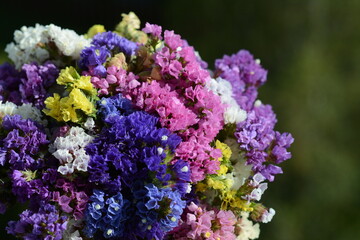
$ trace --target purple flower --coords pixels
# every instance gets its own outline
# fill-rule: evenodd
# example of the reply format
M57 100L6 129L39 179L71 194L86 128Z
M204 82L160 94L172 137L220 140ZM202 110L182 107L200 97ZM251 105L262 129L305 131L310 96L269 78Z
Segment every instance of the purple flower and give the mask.
M30 103L34 104L37 108L43 108L45 99L51 94L47 90L54 84L57 77L58 77L59 71L55 65L51 63L47 62L42 65L39 65L35 63L31 64L24 64L22 68L26 75L25 77L21 79L21 83L19 89L22 99L22 103Z
M153 35L154 37L159 39L162 40L162 35L161 37L162 31L162 27L155 24L151 24L147 22L145 25L145 26L142 30L143 32Z
M81 52L79 66L83 69L88 69L91 75L99 76L104 77L106 74L106 69L103 65L106 61L109 56L110 58L110 53L108 49L104 46L93 46L86 48Z
M26 210L20 214L20 221L10 221L6 229L8 233L17 237L25 239L39 239L58 240L62 239L62 234L66 227L67 223L67 219L65 216L61 216L54 206L49 204L40 204L40 208L36 210Z
M16 104L20 104L21 102L21 96L19 93L19 86L21 82L21 78L25 76L23 72L18 72L13 65L12 65L8 63L3 63L5 64L0 65L0 101L8 101L12 102Z
M239 52L230 56L225 55L222 59L217 59L215 63L216 70L221 77L229 81L232 85L233 92L236 100L242 109L248 110L252 109L254 102L256 99L258 94L257 92L257 88L265 83L267 76L267 71L263 69L258 60L254 60L253 56L249 52L245 50L240 50Z
M58 76L59 71L55 65L49 62L47 62L42 65L38 65L37 63L28 64L24 64L20 72L15 69L12 65L8 64L4 64L0 66L0 100L5 101L9 101L19 105L22 103L31 103L40 108L44 108L44 100L51 94L47 91L55 82L55 81Z
M90 238L96 237L94 238L98 239L101 235L107 239L114 237L122 237L125 229L124 221L126 221L128 217L126 213L129 203L128 201L123 199L122 193L117 193L116 195L110 196L104 193L103 191L95 189L92 196L90 198L85 215L85 222L86 224L84 230L85 235Z
M110 51L114 53L116 53L123 52L125 55L130 56L134 55L136 50L137 50L137 44L123 37L122 37L115 33L108 31L110 32L100 33L96 34L93 39L92 44L95 46L100 47L104 46Z
M43 159L37 156L42 148L46 147L49 141L48 141L43 129L35 122L29 119L22 119L20 115L15 115L11 116L7 115L3 118L2 127L8 132L6 136L1 139L3 145L0 149L0 164L3 165L7 162L10 164L10 168L20 170L28 169L35 170L39 168L43 165Z
M255 173L259 172L270 181L274 181L274 175L282 173L282 171L280 167L273 164L278 164L290 158L291 154L286 150L289 148L293 141L291 134L285 133L281 134L278 132L274 131L274 127L277 120L275 115L270 105L260 105L255 107L249 111L246 120L238 124L235 134L241 150L245 152L246 162L248 165L252 164L252 169Z

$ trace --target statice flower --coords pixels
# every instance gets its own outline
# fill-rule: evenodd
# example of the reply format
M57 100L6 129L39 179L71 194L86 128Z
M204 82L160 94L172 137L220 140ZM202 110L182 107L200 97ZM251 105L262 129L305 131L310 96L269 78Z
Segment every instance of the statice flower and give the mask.
M230 124L232 123L237 124L245 120L247 116L247 115L246 111L240 108L240 107L233 96L233 92L231 83L226 80L219 77L220 78L212 79L207 83L207 87L217 95L221 97L221 101L226 107L225 106L224 118L225 124Z
M112 56L121 52L129 57L135 54L138 47L137 44L113 32L102 32L104 33L99 33L94 36L90 47L86 48L81 52L80 67L85 70L89 71L92 76L106 77L106 69L104 66L104 64L108 58Z
M17 71L14 66L8 63L3 63L5 64L0 65L0 101L8 101L12 102L16 104L20 104L21 102L21 96L19 93L19 86L21 83L21 78L24 77L24 73L22 72Z
M125 227L124 221L131 217L127 215L127 209L130 203L128 200L124 199L121 193L115 194L117 195L109 196L102 191L95 189L92 196L90 197L88 205L85 216L86 225L84 231L85 235L90 238L97 237L97 238L101 236L107 239L112 238L110 239L122 237L124 235Z
M166 172L166 166L162 163L166 156L164 151L159 154L158 148L167 149L173 152L180 142L180 138L165 128L157 128L158 119L144 112L137 111L128 115L111 115L106 120L108 126L104 128L99 136L93 140L93 142L86 147L87 153L91 156L89 164L90 181L103 184L112 192L116 192L123 184L128 185L137 178L146 179L148 171L153 171L160 180L165 181L170 177ZM118 105L116 111L121 114L120 109L122 105ZM103 99L101 102L109 100Z
M81 68L85 69L87 68L93 75L100 76L104 76L105 73L106 75L106 69L103 65L106 61L109 56L110 58L110 51L104 46L99 47L95 46L92 46L85 49L81 52L81 58L79 64Z
M23 202L30 200L33 204L41 200L48 200L51 198L51 194L49 190L47 185L45 185L41 179L35 178L37 173L30 171L22 171L14 170L11 175L12 181L12 192L16 197L18 201Z
M256 239L259 237L260 231L259 224L257 223L255 224L247 218L249 218L249 213L247 212L241 212L240 218L238 219L235 227L235 231L236 235L237 235L236 240L247 240Z
M79 35L72 30L61 28L52 24L44 26L37 23L35 27L29 27L23 26L21 29L14 32L14 42L7 45L5 51L8 53L8 57L14 62L17 69L19 69L25 64L35 62L42 65L46 60L55 59L58 65L62 65L61 58L63 56L76 60L80 58L80 53L84 47L89 46L90 41ZM51 51L55 51L57 54L52 57Z
M248 118L243 122L238 125L235 134L241 150L245 151L246 162L249 166L251 164L254 172L259 172L270 181L274 181L274 175L282 173L281 168L275 164L281 163L281 162L290 158L291 154L286 149L290 146L293 141L292 137L289 133L281 134L273 129L277 120L275 115L270 105L257 104L252 111L248 112Z
M99 107L98 112L102 119L105 119L122 115L128 115L135 111L135 110L132 105L131 101L125 98L120 94L107 98L102 98L98 103Z
M268 185L266 182L262 182L267 179L260 173L256 173L252 178L252 179L248 185L254 188L251 192L250 194L249 194L244 197L243 198L249 201L253 200L260 201L262 195L268 187Z
M38 239L57 240L61 240L63 231L66 229L67 217L60 215L60 214L53 205L48 204L44 204L37 210L26 210L20 214L20 221L10 221L6 230L9 234L26 239Z
M230 211L207 210L201 206L196 205L195 203L191 203L187 208L186 215L183 215L183 222L170 233L171 239L194 239L198 240L205 239L237 239L234 233L236 221L235 215Z
M29 119L23 119L18 115L11 116L7 115L2 119L2 126L7 132L6 136L1 136L0 159L0 165L4 166L7 162L9 164L11 169L23 170L28 169L35 170L42 166L44 161L43 158L38 156L38 155L43 148L47 146L48 141L43 129L35 122Z
M247 110L251 109L258 95L257 88L265 83L267 76L267 71L261 67L259 60L255 60L251 54L246 50L240 50L239 52L230 56L225 55L222 59L216 60L215 64L216 70L219 76L226 80L230 82L233 88L234 97L242 109Z
M59 176L54 184L55 188L52 193L52 197L51 201L55 202L63 212L70 214L75 220L79 220L83 218L84 213L89 199L89 192L91 188L85 183L84 183L82 179L76 178L71 181L65 178Z
M39 65L35 63L31 64L23 64L22 69L26 75L25 77L21 79L21 83L19 86L19 91L21 95L23 103L33 103L36 107L40 108L44 108L44 101L50 94L48 90L55 82L56 78L58 77L59 71L55 65L51 63L44 63L43 65Z
M267 208L262 205L263 204L257 203L253 205L254 210L251 212L250 216L253 220L258 222L267 223L271 221L276 212L273 208Z
M145 27L141 30L144 32L148 34L150 34L156 38L162 40L162 35L161 37L162 31L162 27L155 24L151 24L147 22L145 25Z
M141 31L139 18L133 12L122 14L123 20L110 32L101 25L93 25L84 36L51 24L46 26L24 27L14 32L14 41L6 46L6 51L13 64L0 64L0 215L14 204L19 203L26 209L17 221L9 221L7 232L21 239L32 240L135 239L180 239L211 240L230 239L251 240L259 237L259 225L252 222L270 222L276 211L263 205L258 201L276 174L283 173L280 164L292 156L288 149L294 141L291 135L274 130L277 119L270 105L262 104L258 98L258 89L266 80L267 72L249 52L244 50L216 61L214 71L209 69L207 64L187 41L173 31L148 23Z
M141 85L137 79L139 78L131 72L127 73L125 69L114 67L116 66L111 66L106 69L106 76L104 77L92 76L91 81L94 86L99 90L99 95L108 95L113 93L117 93L121 92L125 96L130 96L127 94L135 89L140 85Z
M72 127L66 135L62 137L57 137L51 147L53 151L53 156L59 160L59 164L58 171L64 175L71 174L75 171L81 171L86 172L88 167L88 163L91 158L85 153L85 148L93 139L93 137L85 133L84 129L79 127Z
M67 222L67 226L65 231L63 233L63 239L66 240L83 240L78 229L82 227L83 221L81 220L76 220L72 218L69 218Z
M141 220L138 226L142 231L138 235L147 239L163 239L165 234L177 226L182 213L186 205L185 201L181 199L180 193L169 188L159 188L152 184L148 184L144 186L145 190L145 194L142 198L138 199L140 201L136 204L137 210L137 214Z
M115 33L111 32L106 32L104 33L100 33L94 36L92 43L95 46L104 46L109 50L117 53L119 52L123 52L124 54L129 56L134 55L137 48L137 44L123 37L122 37Z
M1 100L5 100L13 102L18 105L22 103L26 103L33 104L40 109L44 107L44 100L50 95L48 89L54 84L59 72L56 66L51 63L47 62L42 65L38 65L37 63L25 64L22 66L21 71L14 70L10 71L12 75L18 77L12 78L8 75L9 73L4 72L1 75L2 69L0 69L0 92L4 91L8 93L3 95ZM2 68L6 68L5 64Z

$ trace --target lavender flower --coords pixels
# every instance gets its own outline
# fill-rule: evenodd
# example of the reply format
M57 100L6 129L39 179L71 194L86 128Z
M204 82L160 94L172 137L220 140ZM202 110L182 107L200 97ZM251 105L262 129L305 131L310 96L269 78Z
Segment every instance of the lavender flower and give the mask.
M235 134L241 150L245 152L246 162L248 165L252 165L252 170L256 173L261 173L264 177L270 181L274 181L274 175L282 173L281 168L274 164L278 164L290 158L291 154L285 149L289 148L293 140L291 134L287 133L281 134L278 132L274 131L274 127L277 120L275 115L270 105L265 105L261 104L256 106L252 110L248 112L248 116L246 120L238 124Z
M43 129L35 122L29 119L22 119L19 115L15 115L11 116L7 115L3 118L2 127L8 132L6 136L0 138L3 144L0 148L0 165L4 165L5 163L9 163L11 169L23 170L28 169L35 170L41 167L43 163L43 159L37 156L41 149L45 147L49 143Z
M9 64L5 64L0 67L0 91L1 95L0 100L13 102L18 105L22 103L31 103L40 108L44 108L44 100L51 94L47 91L55 82L56 78L58 77L59 71L55 65L49 62L39 65L37 63L27 64L22 65L22 71L17 71L13 66Z
M20 221L10 221L6 229L9 234L26 239L37 239L58 240L62 239L62 232L66 229L67 219L65 216L61 216L54 206L49 204L44 204L37 210L26 210L20 214Z
M129 56L134 55L137 48L137 44L125 38L120 36L117 34L113 32L106 32L104 33L100 33L94 36L92 43L94 46L98 46L99 47L104 46L109 50L116 53L122 52L126 55Z
M232 85L233 90L235 98L242 109L249 110L252 108L258 94L257 92L257 88L265 83L267 75L267 71L261 67L259 60L254 60L253 56L249 52L245 50L240 50L239 52L230 56L226 55L221 59L216 60L215 64L216 70L220 76L224 79L228 80Z

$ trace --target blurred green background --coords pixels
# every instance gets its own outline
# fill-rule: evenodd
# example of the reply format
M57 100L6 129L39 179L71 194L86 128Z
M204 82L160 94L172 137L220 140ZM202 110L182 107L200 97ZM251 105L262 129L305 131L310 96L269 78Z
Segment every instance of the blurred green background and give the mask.
M265 103L272 104L278 118L277 130L291 132L296 139L292 147L293 158L283 164L284 174L277 176L276 181L270 185L262 200L268 206L276 209L277 214L271 223L262 225L260 239L273 240L287 240L322 239L331 240L360 239L360 153L359 149L360 119L360 32L360 0L297 0L287 1L279 0L265 1L228 0L174 1L149 0L67 1L40 1L16 2L3 4L0 11L0 50L4 48L12 39L14 30L19 28L23 25L32 26L36 23L47 24L52 23L84 33L94 24L103 24L110 30L121 20L120 13L133 11L141 18L143 25L146 21L161 25L166 29L174 30L196 48L212 69L214 60L226 54L236 53L239 49L247 49L262 61L262 65L269 70L268 81L260 90L260 98ZM2 228L7 220L1 218ZM5 54L1 53L1 61L5 60ZM10 239L1 234L0 239Z

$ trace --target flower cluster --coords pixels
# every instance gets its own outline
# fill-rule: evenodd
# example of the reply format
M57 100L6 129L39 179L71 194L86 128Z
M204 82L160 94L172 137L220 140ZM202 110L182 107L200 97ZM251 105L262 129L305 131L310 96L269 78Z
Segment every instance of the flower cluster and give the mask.
M241 50L237 54L216 60L215 68L212 72L192 46L173 31L163 30L161 26L148 23L141 29L140 21L134 13L122 14L123 19L113 31L107 31L103 25L94 25L84 36L51 24L46 26L24 27L14 32L14 42L7 45L6 50L13 63L6 63L0 66L0 214L6 214L8 208L17 202L26 206L18 220L10 221L6 229L8 233L20 239L76 240L97 239L215 239L232 239L245 240L259 238L259 222L267 223L274 217L275 210L264 206L259 201L276 174L283 173L280 164L292 156L288 150L293 141L291 134L275 131L276 117L270 105L263 104L257 99L259 87L266 82L267 72L247 50Z

